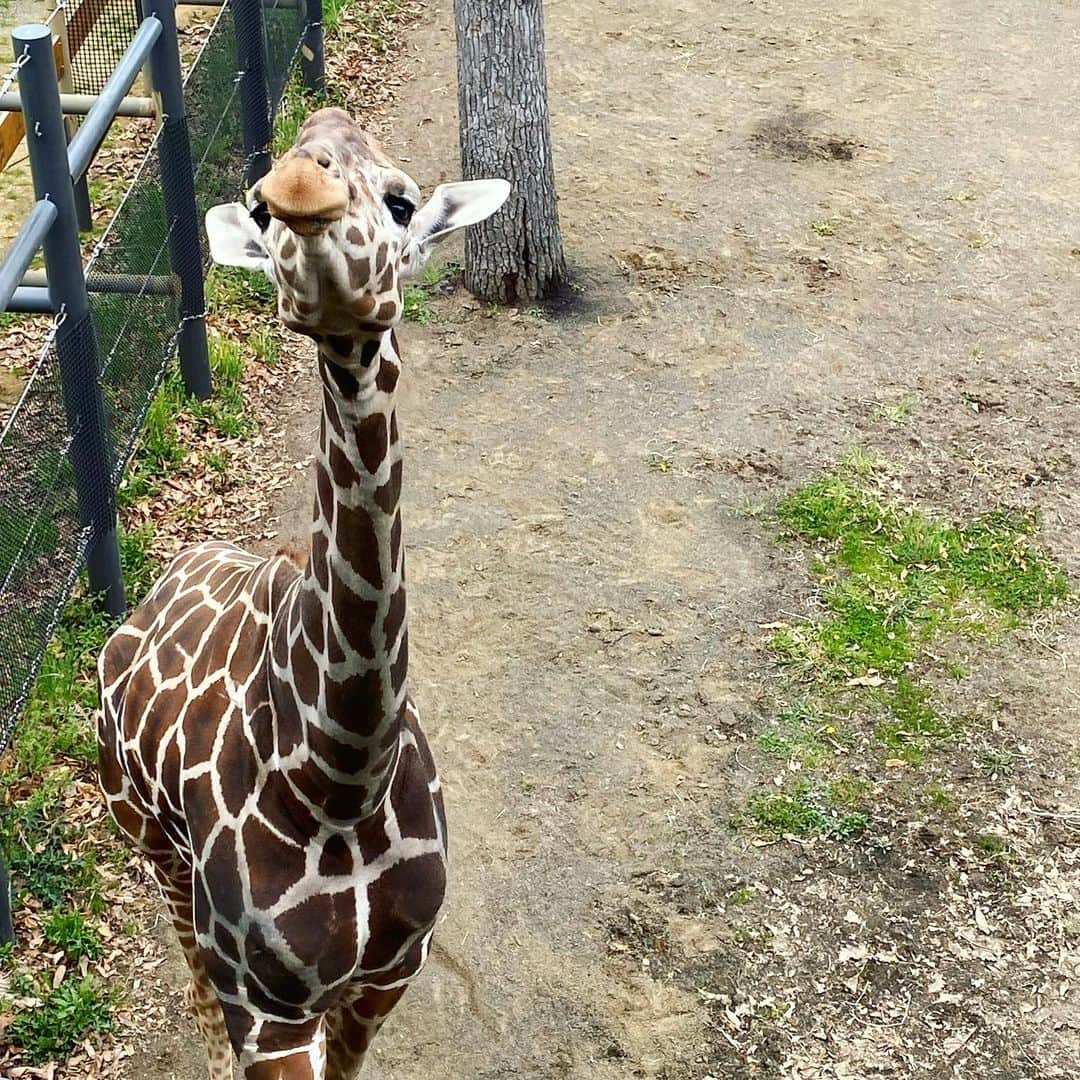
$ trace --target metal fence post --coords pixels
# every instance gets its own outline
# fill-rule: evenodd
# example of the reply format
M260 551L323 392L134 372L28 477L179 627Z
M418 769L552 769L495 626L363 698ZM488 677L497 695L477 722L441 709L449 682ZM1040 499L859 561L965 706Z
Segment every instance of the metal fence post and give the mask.
M11 944L14 940L14 933L12 920L10 883L6 866L0 853L0 945Z
M75 205L79 228L83 232L91 231L93 227L92 209L88 187L88 178L86 172L78 179L73 181ZM65 129L69 140L74 137L77 127L71 118L65 116Z
M30 162L36 198L50 200L57 207L57 217L43 244L50 296L57 315L56 347L70 438L69 452L75 476L82 524L90 529L87 566L90 587L110 615L124 613L125 599L117 538L115 495L112 485L113 458L108 422L99 379L100 365L97 340L85 281L65 129L61 110L50 30L44 25L17 26L11 36L16 57L26 48L29 60L19 74Z
M266 43L262 0L231 0L234 17L239 70L241 77L239 94L243 119L245 162L245 184L251 186L269 171L271 163L272 119L268 80Z
M159 146L160 173L169 237L171 264L181 283L181 324L178 339L180 365L186 391L199 399L207 399L211 393L211 378L205 318L205 298L199 216L196 201L194 172L184 100L175 17L174 0L143 0L145 13L156 17L162 22L162 33L154 45L149 58L153 86L160 98L163 123Z
M301 46L301 67L304 84L308 89L320 95L325 94L326 84L322 0L300 0L300 9L304 24Z

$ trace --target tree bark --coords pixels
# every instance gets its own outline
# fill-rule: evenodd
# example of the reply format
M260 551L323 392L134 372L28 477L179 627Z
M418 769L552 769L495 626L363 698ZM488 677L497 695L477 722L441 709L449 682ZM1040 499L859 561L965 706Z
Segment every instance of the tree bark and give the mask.
M462 167L464 179L505 178L512 184L512 193L501 211L466 232L465 284L475 295L494 302L517 302L540 299L556 294L566 281L566 265L559 225L549 121L542 0L453 0L458 49L459 114Z

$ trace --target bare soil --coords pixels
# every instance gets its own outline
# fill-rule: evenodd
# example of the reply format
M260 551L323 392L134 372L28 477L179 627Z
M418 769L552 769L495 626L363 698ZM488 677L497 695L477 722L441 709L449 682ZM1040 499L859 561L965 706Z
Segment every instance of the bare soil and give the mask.
M761 843L730 824L750 791L767 789L778 766L754 745L781 678L763 647L769 623L806 612L811 583L806 552L778 544L764 507L859 444L896 463L898 495L958 516L1002 505L1038 508L1044 544L1075 574L1080 572L1078 304L1080 159L1080 7L1057 0L864 3L685 0L548 0L551 100L564 233L580 286L579 304L557 317L489 310L459 292L435 301L433 323L403 328L414 687L446 784L452 846L452 892L433 961L380 1036L367 1076L391 1078L946 1078L1042 1080L1072 1076L1080 1056L1078 630L1071 616L975 649L957 697L986 723L928 763L880 777L873 830L879 842ZM425 188L457 175L451 4L439 0L410 32L408 73L389 119L388 147ZM179 1003L183 973L173 953L162 979L142 984L164 1019L147 1031L125 1074L143 1080L203 1076L202 1048ZM315 443L315 381L282 401L281 456L303 464ZM276 543L305 536L308 477L298 469L268 525ZM952 792L955 810L934 816L911 794L933 780ZM980 858L970 839L980 831L1007 837L1009 859ZM1000 773L977 764L984 747L1009 747L1014 763Z

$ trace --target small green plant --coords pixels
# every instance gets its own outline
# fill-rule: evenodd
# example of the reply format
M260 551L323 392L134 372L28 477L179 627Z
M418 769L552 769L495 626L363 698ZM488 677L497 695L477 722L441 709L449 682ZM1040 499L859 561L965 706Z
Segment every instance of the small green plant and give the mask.
M1008 776L1012 774L1015 762L1015 755L1010 751L1002 749L998 750L985 750L980 753L978 760L979 768L985 773L991 776Z
M69 977L45 995L40 1005L21 1012L6 1029L6 1038L10 1043L22 1047L31 1064L64 1058L89 1034L111 1032L114 1026L112 1001L90 975L78 980Z
M271 366L276 365L281 359L281 338L272 328L263 327L252 334L250 340L252 348L259 359Z
M834 800L831 788L824 788L805 779L799 779L788 790L751 795L747 803L745 816L758 831L775 838L790 836L803 838L822 837L843 839L854 838L865 832L869 824L868 816L862 810L850 808L855 796L853 792L844 792L846 802L840 805Z
M228 467L229 460L226 454L215 451L211 451L207 453L205 461L207 468L212 471L219 474L225 473Z
M77 911L54 913L46 922L43 928L46 940L63 951L70 962L76 963L84 957L91 960L99 957L101 953L101 941L99 935L86 921L84 916Z
M831 237L837 234L837 222L828 218L823 218L811 222L811 228L818 236L825 237Z
M747 885L743 885L736 888L729 894L728 899L732 905L740 907L748 905L754 898L756 891L751 887Z
M915 408L915 401L909 397L890 403L879 402L876 407L877 414L880 418L898 426L904 425L910 420Z
M1005 857L1008 853L1009 847L1007 841L999 836L992 834L979 834L975 840L976 850L992 858Z
M784 757L790 756L794 747L790 740L774 732L766 732L760 736L758 742L760 747L764 752Z
M423 269L419 277L405 288L403 295L404 317L409 320L425 326L433 320L433 314L429 305L430 298L438 293L446 291L450 282L460 269L459 264L449 261L444 263L430 264Z
M956 809L956 802L953 796L943 787L937 784L928 784L924 790L924 800L936 808L944 812L950 812Z

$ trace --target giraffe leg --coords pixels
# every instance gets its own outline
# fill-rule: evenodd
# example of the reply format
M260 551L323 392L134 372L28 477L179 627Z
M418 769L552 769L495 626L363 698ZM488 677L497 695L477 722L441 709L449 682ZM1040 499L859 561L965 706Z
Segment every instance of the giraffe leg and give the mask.
M325 1026L321 1018L314 1018L302 1024L288 1024L267 1020L257 1020L239 1056L244 1080L325 1080L327 1040Z
M185 990L185 999L206 1045L208 1057L209 1080L233 1080L233 1054L220 1003L210 983L202 956L195 938L192 916L191 879L185 867L178 865L178 859L168 866L163 860L151 859L151 866L160 888L193 978Z
M326 1080L352 1080L358 1075L370 1043L388 1014L404 993L406 986L385 990L373 987L363 987L357 995L340 1004L327 1018L327 1065Z

